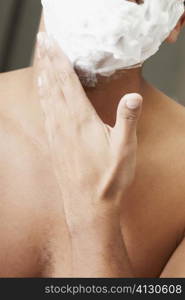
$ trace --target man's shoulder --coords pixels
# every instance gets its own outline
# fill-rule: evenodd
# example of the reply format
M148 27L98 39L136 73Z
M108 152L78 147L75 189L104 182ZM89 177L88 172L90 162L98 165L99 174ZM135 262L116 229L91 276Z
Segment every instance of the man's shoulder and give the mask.
M7 115L3 113L0 113L0 150L1 154L3 151L5 155L8 151L13 150L15 154L16 152L16 150L19 144L20 145L22 141L23 143L23 134L21 128L18 123L12 117Z
M185 106L181 103L176 101L178 100L167 97L169 96L164 95L162 96L163 103L161 107L162 109L160 117L159 122L164 125L164 129L166 132L166 138L171 140L173 138L174 142L173 146L175 147L175 139L177 141L176 142L181 141L181 146L185 148ZM163 128L161 128L162 133L163 132Z
M22 170L20 169L24 167L32 169L35 168L37 169L43 165L46 159L47 155L46 148L40 143L38 139L25 130L19 121L19 120L14 119L8 115L4 115L0 113L0 163L1 169L0 174L4 174L4 170L11 170L16 168Z
M168 111L176 118L178 117L183 119L185 122L185 97L184 100L182 98L181 100L174 97L170 97L162 93L160 94L162 95L161 97L162 99L165 103L167 107L167 111Z

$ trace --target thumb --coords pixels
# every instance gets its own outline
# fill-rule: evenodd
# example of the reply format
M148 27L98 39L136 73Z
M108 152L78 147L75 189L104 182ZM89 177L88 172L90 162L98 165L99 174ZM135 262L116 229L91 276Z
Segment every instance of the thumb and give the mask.
M141 95L134 93L132 94L128 94L123 97L120 102L117 111L117 116L116 123L114 128L114 132L119 140L122 139L122 141L120 141L125 143L123 144L129 144L135 141L136 141L137 122L138 122L141 113L142 103L143 99Z

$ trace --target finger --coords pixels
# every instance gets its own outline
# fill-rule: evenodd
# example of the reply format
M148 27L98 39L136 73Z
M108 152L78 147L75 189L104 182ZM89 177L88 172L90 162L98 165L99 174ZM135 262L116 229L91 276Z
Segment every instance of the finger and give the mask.
M51 111L51 105L52 97L50 91L50 90L48 87L48 80L45 72L40 72L42 73L39 73L37 81L40 104L43 113L44 119L44 121L46 132L50 143L52 140L53 122L53 107Z
M41 106L44 116L46 130L49 138L50 143L51 142L53 138L59 130L59 127L61 130L64 125L65 113L65 101L63 101L63 96L58 88L57 82L56 82L54 78L53 79L52 71L49 72L47 61L42 61L41 65L43 67L38 74L38 80L37 80L39 96ZM60 97L60 101L58 100Z
M51 67L55 70L56 77L58 82L60 83L61 89L64 95L66 102L71 109L78 114L80 113L83 118L83 114L91 113L95 111L89 100L86 95L84 90L76 73L75 72L71 63L67 57L63 52L59 46L55 39L48 37L45 33L45 42L48 56L51 63Z
M37 58L40 59L47 55L47 50L49 50L51 46L51 43L49 39L50 38L46 39L47 34L44 32L39 32L37 35L36 53Z
M142 103L143 100L140 94L126 94L122 99L119 104L117 112L117 118L115 126L113 130L113 133L120 142L126 144L130 144L136 142L137 124L141 113Z
M47 102L51 102L52 100L52 107L51 111L53 111L55 105L56 105L60 102L64 102L65 99L61 89L60 88L60 82L58 82L58 78L54 68L51 65L51 63L47 55L47 50L50 46L49 42L45 39L45 35L47 35L43 32L39 32L37 36L37 60L38 58L37 67L37 72L40 76L40 82L43 81L42 84L39 85L40 90L42 89L41 93L42 95L41 99L43 103L45 101L47 106Z

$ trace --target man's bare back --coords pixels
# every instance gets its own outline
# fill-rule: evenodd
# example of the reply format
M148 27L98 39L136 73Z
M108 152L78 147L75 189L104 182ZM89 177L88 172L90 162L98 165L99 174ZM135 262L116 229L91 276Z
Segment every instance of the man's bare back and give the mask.
M35 99L36 93L30 89L33 101L33 108L29 107L29 103L25 101L25 109L23 115L21 104L16 103L16 109L22 118L18 118L18 114L11 108L15 97L21 97L22 93L21 89L10 93L11 85L18 78L24 77L25 70L2 75L6 77L2 79L3 86L0 82L1 101L0 108L1 118L1 174L0 187L1 194L0 217L0 276L29 276L60 276L59 272L54 272L52 268L58 258L64 261L63 255L68 249L68 235L59 205L61 198L60 191L52 168L44 132L44 126L39 104ZM153 277L158 276L174 251L184 237L185 221L185 205L184 196L185 192L184 179L185 168L184 164L185 142L184 136L185 124L185 109L158 92L152 90L152 99L148 101L151 96L151 87L144 86L144 92L145 105L138 132L139 141L138 158L138 164L136 174L136 180L123 201L122 218L122 226L124 238L136 276ZM61 239L55 238L55 231L61 232ZM38 110L38 115L33 117L33 112ZM30 123L35 119L35 123Z

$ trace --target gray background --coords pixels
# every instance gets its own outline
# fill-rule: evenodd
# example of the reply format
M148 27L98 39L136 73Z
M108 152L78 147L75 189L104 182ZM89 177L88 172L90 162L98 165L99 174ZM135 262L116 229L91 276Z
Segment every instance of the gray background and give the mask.
M31 62L34 44L40 18L41 10L40 0L0 0L0 72L10 71L19 68L27 67ZM164 44L158 53L145 63L144 70L145 77L156 86L170 96L174 98L179 102L185 104L185 85L184 81L185 75L185 29L176 44Z

